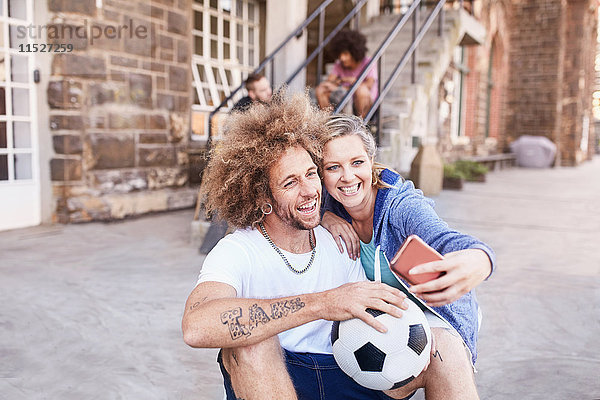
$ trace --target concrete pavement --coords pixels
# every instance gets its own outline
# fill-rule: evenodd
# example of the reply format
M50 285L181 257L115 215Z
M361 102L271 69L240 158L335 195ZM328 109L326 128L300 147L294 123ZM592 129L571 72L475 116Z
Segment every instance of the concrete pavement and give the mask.
M215 361L216 350L192 350L181 340L180 323L185 299L193 287L203 259L189 241L193 209L115 223L38 227L0 233L0 399L222 399L221 379ZM480 334L477 382L482 399L600 399L600 211L600 157L579 167L547 170L513 169L490 173L486 184L471 183L459 192L445 191L435 198L437 212L454 227L479 237L495 248L499 259L495 275L476 290L485 316Z
M0 305L0 398L8 400L23 399L220 399L222 391L220 374L216 368L216 352L212 350L191 350L181 339L180 323L185 300L193 287L202 261L197 249L189 245L189 231L193 210L151 216L119 223L39 227L0 233Z
M484 315L480 336L477 380L482 399L600 399L600 204L600 157L577 168L562 168L549 170L515 169L490 174L488 184L469 184L463 192L444 192L437 200L439 214L456 228L474 234L493 246L498 255L498 266L493 278L479 287L477 292Z

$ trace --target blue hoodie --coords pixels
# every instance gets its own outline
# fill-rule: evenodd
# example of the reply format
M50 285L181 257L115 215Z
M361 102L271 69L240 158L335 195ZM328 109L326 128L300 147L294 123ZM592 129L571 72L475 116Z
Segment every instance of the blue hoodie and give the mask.
M381 172L380 179L393 187L378 190L375 203L373 223L374 246L380 246L388 261L395 255L407 237L413 234L417 235L442 255L455 251L466 249L480 249L486 252L492 264L493 272L495 261L495 255L492 249L482 242L473 237L449 228L448 224L439 218L433 208L434 201L424 196L421 190L416 189L411 181L404 181L399 174L387 169ZM470 291L457 300L444 306L432 308L456 329L463 339L471 352L473 364L477 359L476 346L478 326L478 306L475 293ZM350 222L351 217L341 204L324 190L323 205L323 210L332 212ZM409 282L403 281L409 288Z

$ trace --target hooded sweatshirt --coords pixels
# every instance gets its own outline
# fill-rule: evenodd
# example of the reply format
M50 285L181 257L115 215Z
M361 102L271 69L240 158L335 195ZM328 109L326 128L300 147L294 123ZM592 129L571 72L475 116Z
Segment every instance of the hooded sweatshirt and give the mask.
M380 179L393 187L379 189L376 196L373 221L373 238L375 246L380 246L388 261L394 256L408 236L413 234L417 235L442 255L464 249L482 249L490 259L493 272L495 265L495 255L492 249L478 239L449 228L448 224L439 218L433 207L435 202L423 195L422 191L415 188L411 181L404 181L400 175L386 168L380 175ZM473 364L477 356L476 346L479 321L477 300L474 292L470 291L452 303L439 307L430 307L435 311L456 329L471 352ZM330 211L351 223L351 217L341 204L324 190L323 203L323 211ZM406 286L410 287L409 283L403 280Z

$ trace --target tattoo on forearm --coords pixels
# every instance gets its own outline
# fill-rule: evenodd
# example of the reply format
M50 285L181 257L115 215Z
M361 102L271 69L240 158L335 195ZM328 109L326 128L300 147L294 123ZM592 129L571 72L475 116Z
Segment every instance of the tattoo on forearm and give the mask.
M249 308L249 329L252 330L257 327L260 323L264 324L269 323L270 319L267 315L263 309L256 304L255 304Z
M443 362L442 356L441 355L437 349L436 348L435 354L434 352L433 357L438 358L439 356L440 362Z
M238 308L221 313L221 322L228 325L229 331L233 341L241 337L250 335L250 333L245 325L244 325L238 321L242 316L242 310L240 306Z
M271 312L270 317L258 304L254 304L249 308L248 327L240 321L242 314L242 308L240 307L221 313L220 317L221 323L227 325L232 339L234 340L251 335L251 331L259 326L259 324L266 324L273 319L280 319L305 307L305 304L299 297L291 300L278 301L270 304ZM189 308L191 309L195 308L197 303Z
M271 317L274 319L278 319L287 316L289 312L293 313L299 310L305 306L305 302L302 302L300 298L296 298L296 299L280 301L275 303L271 303Z
M189 307L190 311L192 311L198 308L208 297L208 296L205 297L201 299L203 300L194 303L194 304Z

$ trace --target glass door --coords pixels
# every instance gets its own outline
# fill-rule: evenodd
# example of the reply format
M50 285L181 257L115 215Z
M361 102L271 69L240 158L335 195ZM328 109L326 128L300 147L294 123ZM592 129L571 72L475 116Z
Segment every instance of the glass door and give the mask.
M41 216L37 125L35 107L35 95L33 77L33 53L20 52L30 40L18 26L30 26L33 22L33 8L32 0L0 0L0 210L0 230L36 225L40 223Z

